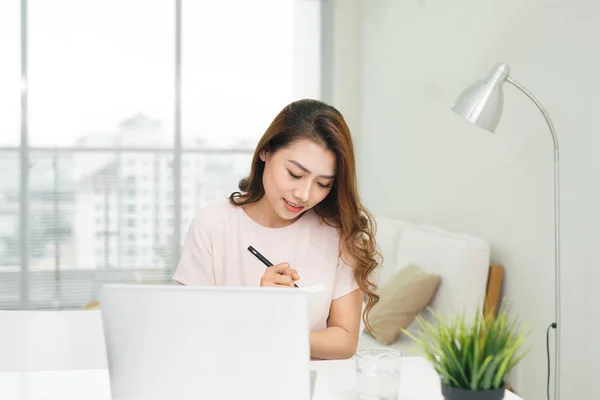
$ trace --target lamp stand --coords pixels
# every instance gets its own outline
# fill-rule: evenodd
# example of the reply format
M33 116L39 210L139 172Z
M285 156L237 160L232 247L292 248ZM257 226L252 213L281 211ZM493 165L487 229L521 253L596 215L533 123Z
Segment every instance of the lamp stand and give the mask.
M560 319L560 203L559 180L559 144L555 129L549 115L538 99L524 87L507 75L506 80L522 92L534 102L543 115L550 130L552 136L554 147L554 229L555 233L554 237L555 279L555 352L554 383L554 399L559 400L560 396L559 372L560 372L560 332L561 327L559 323Z

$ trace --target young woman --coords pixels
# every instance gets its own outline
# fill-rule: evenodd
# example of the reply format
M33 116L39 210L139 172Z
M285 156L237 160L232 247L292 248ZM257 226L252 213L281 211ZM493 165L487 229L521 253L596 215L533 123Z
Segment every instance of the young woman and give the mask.
M305 287L323 283L326 294L320 306L320 320L311 327L310 339L311 357L318 359L340 359L352 357L357 347L363 301L366 297L364 321L368 329L367 314L378 300L371 276L379 261L374 239L375 223L370 213L362 206L358 195L353 144L349 129L342 115L334 108L317 100L301 100L289 104L275 117L256 147L249 176L240 182L238 192L201 210L192 223L185 241L180 261L172 279L184 285L250 286ZM267 268L247 249L250 245L275 265Z

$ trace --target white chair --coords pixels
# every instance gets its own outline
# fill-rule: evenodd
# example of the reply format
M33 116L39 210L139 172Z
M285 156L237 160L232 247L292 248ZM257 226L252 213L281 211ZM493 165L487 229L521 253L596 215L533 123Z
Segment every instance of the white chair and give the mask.
M96 310L58 311L16 311L0 310L0 373L13 372L106 369L107 365L104 336L100 311Z

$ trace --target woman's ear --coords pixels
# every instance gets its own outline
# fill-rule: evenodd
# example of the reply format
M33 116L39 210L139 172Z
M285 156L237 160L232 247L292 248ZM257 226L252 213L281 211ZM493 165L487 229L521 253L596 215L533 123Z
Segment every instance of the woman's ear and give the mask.
M265 162L267 158L267 154L266 150L262 150L259 155L261 160L264 162Z

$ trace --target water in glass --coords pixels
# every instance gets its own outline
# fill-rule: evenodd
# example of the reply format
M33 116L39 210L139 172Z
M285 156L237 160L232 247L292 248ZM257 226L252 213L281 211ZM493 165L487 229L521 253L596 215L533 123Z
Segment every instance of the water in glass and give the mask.
M397 400L399 390L401 359L402 353L396 350L390 349L367 349L356 352L356 381L358 398L362 400Z

